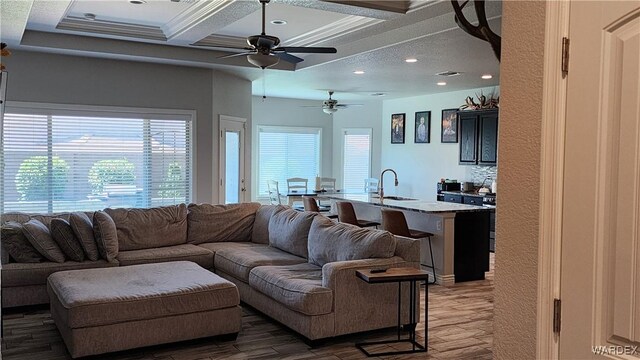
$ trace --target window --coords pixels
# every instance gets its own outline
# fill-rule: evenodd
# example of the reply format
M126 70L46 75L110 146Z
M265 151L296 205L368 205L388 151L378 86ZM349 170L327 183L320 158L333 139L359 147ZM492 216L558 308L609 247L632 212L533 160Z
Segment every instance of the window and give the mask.
M16 211L35 212L59 212L101 209L107 207L147 207L187 202L191 201L191 113L185 112L176 114L155 112L150 114L126 112L103 108L60 108L50 105L46 107L22 104L15 107L7 107L2 126L2 171L0 178L2 212Z
M267 180L276 180L279 184L279 192L286 193L286 178L300 177L309 179L309 183L312 188L316 178L320 173L320 158L321 128L259 126L258 151L258 196L268 196Z
M364 179L370 178L371 153L371 129L344 129L343 150L343 189L346 191L355 191L362 192L364 188Z

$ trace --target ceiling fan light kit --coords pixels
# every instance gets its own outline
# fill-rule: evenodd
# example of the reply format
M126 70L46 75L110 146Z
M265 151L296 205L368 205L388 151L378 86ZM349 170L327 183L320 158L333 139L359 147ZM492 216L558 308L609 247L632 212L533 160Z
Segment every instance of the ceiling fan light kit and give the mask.
M256 66L264 69L277 64L281 60L277 57L263 54L259 53L254 53L256 54L251 54L247 55L247 61L252 64Z

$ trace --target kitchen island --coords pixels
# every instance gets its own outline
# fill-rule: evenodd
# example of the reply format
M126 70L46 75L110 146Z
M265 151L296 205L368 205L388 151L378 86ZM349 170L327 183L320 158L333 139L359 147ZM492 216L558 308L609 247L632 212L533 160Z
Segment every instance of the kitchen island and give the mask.
M446 286L459 282L484 279L485 272L489 270L489 218L491 209L487 207L444 202L402 198L381 200L374 194L331 194L318 195L336 201L348 201L353 204L358 218L381 221L381 207L393 208L403 212L410 228L433 233L432 242L436 274L435 278L437 283ZM421 244L421 264L430 264L428 243L426 239Z

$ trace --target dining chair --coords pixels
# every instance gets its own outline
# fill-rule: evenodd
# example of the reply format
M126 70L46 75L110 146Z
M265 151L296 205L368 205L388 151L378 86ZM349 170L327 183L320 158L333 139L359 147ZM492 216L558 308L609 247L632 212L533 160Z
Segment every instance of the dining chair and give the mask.
M268 191L270 203L272 205L280 205L282 204L281 197L278 187L278 182L274 180L269 180L267 181L268 187Z
M320 180L320 188L327 191L335 191L336 189L336 180L335 178L325 177L321 177Z
M293 178L287 178L287 194L298 192L301 193L307 193L308 187L308 179L304 178L295 177ZM304 210L302 204L294 204L300 201L293 201L292 197L289 198L289 203L294 209L302 211ZM298 199L297 197L294 199Z
M325 216L331 219L335 219L339 216L336 214L330 213L331 209L330 206L324 206L320 207L317 202L315 198L311 196L303 196L302 198L304 207L304 211L320 213Z
M308 189L308 179L304 178L301 178L296 177L292 178L288 178L287 181L287 187L288 193L293 192L299 192L307 193Z
M338 214L338 221L354 225L361 227L376 227L381 224L375 221L359 219L356 216L355 211L351 202L345 201L336 202L336 206Z
M424 264L420 264L423 266L432 269L433 281L427 282L430 284L435 284L436 272L432 249L431 238L434 234L418 230L410 229L408 226L405 215L402 211L385 208L382 208L382 229L390 232L395 235L416 239L427 239L428 241L431 264L430 265Z
M367 193L374 193L378 192L378 188L379 180L376 178L365 178L364 181L364 192Z

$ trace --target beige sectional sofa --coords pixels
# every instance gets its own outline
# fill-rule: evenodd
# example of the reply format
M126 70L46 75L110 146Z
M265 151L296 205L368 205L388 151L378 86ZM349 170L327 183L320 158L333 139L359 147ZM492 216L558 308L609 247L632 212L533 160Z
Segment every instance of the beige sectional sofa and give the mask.
M2 267L2 307L9 307L49 303L46 285L47 276L62 270L96 268L176 261L192 261L237 285L241 300L306 337L313 340L362 331L394 326L397 320L397 284L368 284L354 276L356 269L387 267L419 267L419 241L394 236L385 231L362 229L347 224L338 224L319 214L298 212L283 206L262 206L256 203L226 205L193 204L141 209L104 209L116 224L118 248L116 260L109 262L104 260L79 262L5 263ZM23 223L37 215L17 214L2 215L2 222L11 220ZM36 216L45 223L54 217L68 218L68 214ZM408 320L408 308L403 317Z

